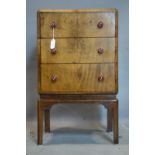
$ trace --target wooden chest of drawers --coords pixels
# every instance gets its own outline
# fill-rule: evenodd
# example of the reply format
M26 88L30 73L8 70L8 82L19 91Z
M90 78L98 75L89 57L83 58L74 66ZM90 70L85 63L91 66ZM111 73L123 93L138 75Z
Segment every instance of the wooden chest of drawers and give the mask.
M87 10L42 10L38 11L37 19L38 32L37 30L38 54L38 91L40 95L40 98L38 102L38 144L42 143L42 116L44 111L45 117L45 131L49 131L49 109L53 104L65 102L66 103L76 102L87 103L102 103L108 110L107 117L108 115L108 130L111 131L114 129L114 142L118 144L118 100L115 98L118 91L118 14L116 9L89 9ZM50 44L52 37L53 32L56 41L56 45L54 49L50 49Z

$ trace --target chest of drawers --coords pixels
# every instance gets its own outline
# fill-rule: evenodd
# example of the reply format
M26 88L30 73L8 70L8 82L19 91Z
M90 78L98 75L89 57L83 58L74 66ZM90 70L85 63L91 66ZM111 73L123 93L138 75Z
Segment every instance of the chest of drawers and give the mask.
M38 101L38 144L42 144L43 122L43 113L45 116L45 131L50 132L50 122L49 109L53 104L62 103L102 103L107 109L107 131L114 131L114 143L118 143L118 101L116 97L118 90L118 13L116 9L89 9L87 10L39 10L37 16L37 32L38 54L38 90L40 97ZM54 49L50 49L51 38L54 33L56 44Z

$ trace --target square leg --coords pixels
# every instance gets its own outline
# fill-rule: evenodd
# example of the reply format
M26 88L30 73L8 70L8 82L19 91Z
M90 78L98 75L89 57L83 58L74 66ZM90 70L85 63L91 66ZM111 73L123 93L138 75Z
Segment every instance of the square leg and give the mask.
M107 132L111 132L113 127L112 125L113 119L113 108L109 107L108 109L107 107Z
M46 108L44 112L45 116L45 132L50 132L50 108L47 109Z
M118 144L119 142L118 135L119 137L119 133L118 129L119 131L118 126L118 101L115 101L113 104L113 134L114 144Z
M37 142L39 145L42 144L43 138L43 111L41 107L41 104L38 100L37 108L37 112L38 114L37 119L38 123L37 121L38 125L38 134L37 139L38 137Z

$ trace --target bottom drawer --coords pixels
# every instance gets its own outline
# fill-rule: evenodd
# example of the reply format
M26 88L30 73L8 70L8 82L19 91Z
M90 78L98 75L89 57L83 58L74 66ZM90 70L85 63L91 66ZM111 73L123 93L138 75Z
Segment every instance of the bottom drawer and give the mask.
M117 86L116 82L117 82L116 78L115 69L115 63L108 63L106 64L41 64L40 87L40 93L116 93L117 89L116 86Z

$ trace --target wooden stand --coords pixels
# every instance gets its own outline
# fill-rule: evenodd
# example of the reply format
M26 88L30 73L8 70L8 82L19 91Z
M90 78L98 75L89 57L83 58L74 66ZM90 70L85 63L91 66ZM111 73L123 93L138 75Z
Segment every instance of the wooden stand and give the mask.
M107 110L107 132L113 131L113 138L114 144L118 144L119 140L118 139L118 101L115 95L40 95L40 100L39 100L37 105L38 117L38 144L42 144L43 140L43 114L45 117L45 132L50 132L50 108L55 104L64 103L79 103L83 104L92 103L96 103L104 105L104 106Z

